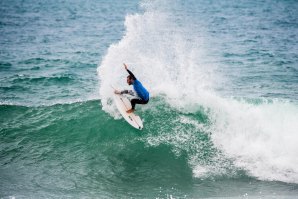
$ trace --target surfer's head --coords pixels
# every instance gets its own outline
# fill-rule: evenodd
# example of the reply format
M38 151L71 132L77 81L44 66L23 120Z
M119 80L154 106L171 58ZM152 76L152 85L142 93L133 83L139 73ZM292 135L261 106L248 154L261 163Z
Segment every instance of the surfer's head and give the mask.
M127 77L127 81L128 85L132 85L134 81L131 75L128 75Z

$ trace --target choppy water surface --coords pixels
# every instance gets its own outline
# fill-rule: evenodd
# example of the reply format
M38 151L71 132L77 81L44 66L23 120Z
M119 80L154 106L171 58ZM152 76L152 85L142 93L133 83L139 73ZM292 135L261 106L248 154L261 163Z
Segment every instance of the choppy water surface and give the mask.
M31 0L27 1L1 1L0 5L0 123L0 198L216 198L296 198L298 194L298 134L298 48L298 2L292 1L206 1L54 1L45 2ZM122 62L128 63L129 67L149 90L151 95L150 103L145 106L137 106L137 113L144 119L144 130L138 131L127 124L120 116L113 102L111 85L121 88L128 88L125 82L126 73L123 69Z

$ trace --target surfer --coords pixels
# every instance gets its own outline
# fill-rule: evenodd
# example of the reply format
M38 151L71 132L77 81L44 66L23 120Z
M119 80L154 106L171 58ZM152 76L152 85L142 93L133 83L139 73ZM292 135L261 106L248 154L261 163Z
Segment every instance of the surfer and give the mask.
M130 100L132 108L131 109L126 111L127 113L131 113L134 112L136 103L137 104L147 104L149 100L149 92L143 86L139 80L137 80L133 73L129 70L126 64L124 62L123 66L124 64L125 69L129 74L127 77L127 84L129 85L133 85L133 87L136 93L138 98L134 98ZM129 94L133 96L134 96L134 94L132 90L127 90L119 91L115 90L115 93L118 94Z

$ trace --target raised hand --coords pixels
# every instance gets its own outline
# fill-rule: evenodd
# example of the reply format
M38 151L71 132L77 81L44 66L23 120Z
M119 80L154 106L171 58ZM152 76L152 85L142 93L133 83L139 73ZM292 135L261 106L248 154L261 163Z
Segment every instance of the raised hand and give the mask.
M123 64L125 68L126 71L128 68L126 64L124 62Z

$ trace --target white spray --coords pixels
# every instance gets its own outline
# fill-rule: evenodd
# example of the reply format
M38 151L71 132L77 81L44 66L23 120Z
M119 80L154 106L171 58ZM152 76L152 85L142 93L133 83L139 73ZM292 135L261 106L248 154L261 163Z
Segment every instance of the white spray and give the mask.
M133 63L128 66L148 89L152 97L163 95L170 106L185 113L195 112L199 109L193 107L204 107L209 113L208 117L212 121L210 126L195 127L210 132L213 144L238 168L247 171L250 175L263 180L274 180L298 183L298 108L297 104L281 101L263 101L257 105L243 101L221 97L214 90L214 84L220 84L222 79L215 73L216 69L213 64L213 60L205 60L207 52L202 49L209 49L202 40L203 36L191 35L190 30L184 27L176 26L173 19L174 15L167 11L163 11L156 6L145 6L147 10L142 14L128 15L125 21L126 33L119 43L110 46L106 55L98 68L100 83L100 97L104 110L113 116L117 116L115 106L111 100L112 94L110 84L124 89L126 74L122 66L122 62ZM155 138L149 136L147 140L149 144L154 145L169 140L173 143L179 144L181 139L192 139L192 132L186 132L184 137L174 130L174 135L170 138L160 136ZM190 162L193 166L195 176L205 175L208 171L217 169L204 167L196 158L190 157ZM192 143L194 148L200 149L199 143Z

